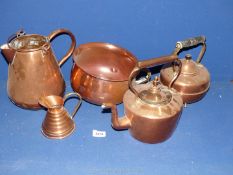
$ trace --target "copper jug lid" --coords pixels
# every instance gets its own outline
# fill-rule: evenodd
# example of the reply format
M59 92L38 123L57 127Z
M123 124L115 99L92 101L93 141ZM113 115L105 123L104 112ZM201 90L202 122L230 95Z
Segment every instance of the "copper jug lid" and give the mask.
M149 104L158 105L164 105L170 102L172 97L172 96L171 92L163 88L159 81L158 77L157 76L153 82L153 86L150 89L141 91L139 94L140 99Z
M18 51L33 51L43 49L48 49L50 47L49 43L49 39L46 37L41 35L35 34L31 34L29 35L22 35L18 37L17 37L11 41L10 42L9 44L10 48L11 48Z
M105 80L114 81L128 81L128 78L131 72L137 63L137 59L128 51L127 50L114 45L113 44L97 42L93 42L91 43L83 44L76 48L73 54L73 57L75 64L87 73L97 78Z

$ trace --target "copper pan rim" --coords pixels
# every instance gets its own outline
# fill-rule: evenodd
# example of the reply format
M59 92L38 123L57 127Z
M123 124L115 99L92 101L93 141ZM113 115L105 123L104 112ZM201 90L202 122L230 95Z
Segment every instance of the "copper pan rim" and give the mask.
M90 43L80 44L75 50L72 55L74 62L75 65L88 75L90 75L95 78L108 81L117 82L128 81L128 78L131 72L138 62L138 59L130 52L126 49L116 45L110 43L104 42L88 42Z

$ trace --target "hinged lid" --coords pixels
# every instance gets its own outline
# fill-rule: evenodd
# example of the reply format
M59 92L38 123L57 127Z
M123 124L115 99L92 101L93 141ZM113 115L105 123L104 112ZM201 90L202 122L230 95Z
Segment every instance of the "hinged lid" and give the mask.
M131 72L136 65L137 63L137 59L128 51L124 49L114 45L107 43L100 43L92 42L94 43L89 43L81 45L77 48L76 49L73 54L73 58L77 66L83 70L87 73L97 78L105 80L114 81L128 81L129 76Z
M49 39L47 37L35 34L31 34L29 35L22 35L18 36L12 40L11 40L9 44L10 48L15 49L17 51L33 51L43 49L49 49L50 45L49 43Z

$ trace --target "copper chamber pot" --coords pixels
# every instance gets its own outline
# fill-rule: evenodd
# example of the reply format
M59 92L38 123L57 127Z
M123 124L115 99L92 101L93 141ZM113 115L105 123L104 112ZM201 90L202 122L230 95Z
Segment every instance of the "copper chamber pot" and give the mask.
M53 95L63 96L65 89L65 83L62 75L60 71L60 66L69 58L73 51L75 47L76 43L74 35L69 31L65 29L59 29L54 31L47 36L44 36L36 34L26 34L22 32L18 32L15 36L8 41L8 43L1 46L1 52L5 57L9 64L8 68L8 72L7 89L8 95L12 102L19 106L24 108L35 109L42 108L38 103L38 99L42 96ZM67 34L71 38L72 42L70 47L68 51L64 57L58 62L52 50L50 42L56 37L62 34Z
M154 81L144 84L137 85L133 86L131 82L132 78L138 73L139 69L134 69L130 77L129 85L130 89L126 91L123 98L123 102L125 111L125 116L119 118L118 115L116 105L112 104L105 104L101 107L110 107L112 112L112 127L117 130L129 129L130 134L136 139L142 142L147 143L158 143L162 142L166 140L171 136L175 129L177 125L182 112L183 106L183 102L181 97L179 93L169 87L163 85L159 82L159 78L156 77ZM176 79L175 77L170 84L170 87ZM177 71L177 75L179 74Z
M181 95L184 102L185 103L192 103L200 100L205 95L209 88L210 84L210 76L208 70L200 63L203 56L206 50L205 36L203 36L198 38L199 42L202 46L201 52L200 53L196 61L192 61L192 56L189 54L186 55L184 59L181 59L182 65L182 69L180 74L176 81L174 83L172 87L178 91ZM163 66L160 73L160 79L162 83L163 84L167 86L173 77L175 73L175 71L174 67L172 63L168 63ZM183 47L188 44L184 42L177 42L177 47Z
M45 137L52 139L62 139L72 134L75 128L75 124L73 120L73 119L79 108L81 104L82 99L80 95L77 93L68 93L62 98L63 97L53 95L41 97L39 99L39 104L46 108L47 110L46 116L42 124L42 128L41 131ZM80 99L74 110L74 111L71 116L64 107L64 103L72 96L76 96Z
M136 57L131 53L125 49L112 44L106 43L95 42L91 43L83 44L76 48L73 54L74 65L71 71L71 85L74 91L78 92L82 96L84 100L97 105L101 105L107 103L117 104L122 102L124 93L128 90L128 80L130 75L134 68L139 66L146 67L157 64L162 64L176 60L178 52L184 48L176 47L174 51L169 55L156 58L149 59L144 61L138 61ZM185 41L190 43L184 47L191 47L197 44L196 38L192 38L193 42ZM144 82L148 80L150 76L148 73Z

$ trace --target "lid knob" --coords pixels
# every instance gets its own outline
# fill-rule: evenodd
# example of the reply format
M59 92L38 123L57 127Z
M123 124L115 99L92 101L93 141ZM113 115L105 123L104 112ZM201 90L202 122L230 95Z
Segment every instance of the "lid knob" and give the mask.
M170 102L172 96L170 92L168 90L164 89L160 83L159 78L156 76L152 83L152 87L151 87L148 89L144 90L139 93L140 99L147 103L157 105L162 105L167 103Z
M198 71L196 65L196 64L192 59L192 58L191 54L187 54L186 53L185 58L182 62L182 67L181 74L188 75L196 75L197 71Z
M186 54L185 57L186 60L191 60L192 59L192 55L190 54Z
M159 79L157 75L153 81L153 87L154 87L158 86L160 82L159 83Z

